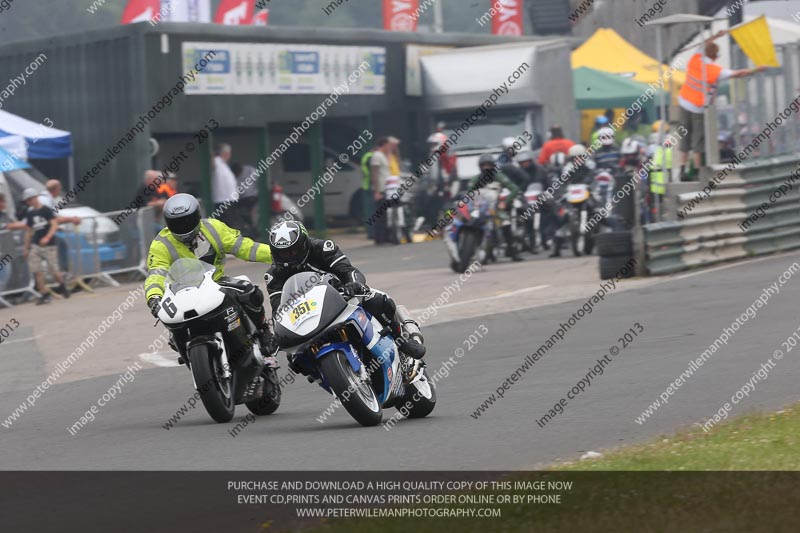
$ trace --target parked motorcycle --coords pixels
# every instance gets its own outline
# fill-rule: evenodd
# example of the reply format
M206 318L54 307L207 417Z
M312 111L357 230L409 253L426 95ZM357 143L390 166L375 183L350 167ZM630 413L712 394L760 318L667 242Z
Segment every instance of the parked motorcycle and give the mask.
M243 403L254 415L269 415L280 406L281 393L276 369L266 365L256 338L257 329L239 302L236 288L222 286L213 279L215 268L194 258L180 258L172 264L166 277L164 295L158 317L172 334L174 344L191 373L195 388L200 394L200 398L209 415L217 422L228 422L234 417L235 406ZM251 391L248 387L257 377L259 382ZM248 280L244 275L234 279Z
M400 177L396 176L389 176L386 182L386 198L390 200L386 213L387 230L389 241L393 244L412 243L411 228L411 222L413 218L413 214L411 205L412 195L410 188L402 192L400 187L401 181ZM390 201L397 192L397 201Z
M530 233L528 237L530 251L535 254L541 246L546 248L546 244L542 236L542 211L547 208L544 203L540 203L543 191L543 187L541 183L535 182L529 184L524 194L525 200L525 205L522 211L532 209L531 206L535 206L532 215L529 229Z
M484 187L481 195L469 201L459 204L450 211L454 219L445 230L444 242L450 255L450 265L453 272L464 273L476 258L479 263L484 263L491 252L491 248L494 235L494 207L496 199L496 193L490 187Z
M601 170L594 175L592 186L592 196L596 205L605 206L610 201L615 185L615 178L609 171Z
M586 224L592 211L592 197L588 184L568 184L566 193L562 199L562 206L559 214L565 222L560 229L562 233L566 230L574 256L590 255L594 244L593 238L595 227L587 231Z
M529 229L529 224L526 228L526 221L522 217L526 207L526 203L521 198L517 197L513 201L510 212L508 223L511 233L513 245L516 249L517 254L527 250L533 252L535 249L535 244L530 243ZM498 209L505 209L511 192L505 188L500 191ZM498 247L507 247L508 243L499 235L495 235L498 239Z
M373 426L381 423L383 408L396 407L406 416L413 418L425 417L434 409L437 397L434 383L430 380L424 362L402 358L393 338L377 320L361 307L358 297L347 301L335 286L337 281L332 275L309 272L293 275L284 285L275 331L280 347L287 352L294 367L337 398L354 419L364 426Z

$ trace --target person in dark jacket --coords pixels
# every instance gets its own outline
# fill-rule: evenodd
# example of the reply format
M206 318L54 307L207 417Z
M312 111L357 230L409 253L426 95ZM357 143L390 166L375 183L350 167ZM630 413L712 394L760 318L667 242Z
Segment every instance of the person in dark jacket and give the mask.
M318 272L333 274L340 284L343 295L347 298L363 295L362 307L376 318L385 327L389 327L401 353L413 359L421 359L426 351L418 324L412 320L403 307L399 308L387 294L367 286L365 275L353 265L334 241L311 238L302 223L294 221L283 221L270 228L269 240L273 263L265 275L267 290L274 317L279 313L282 292L284 285L289 278L301 272Z

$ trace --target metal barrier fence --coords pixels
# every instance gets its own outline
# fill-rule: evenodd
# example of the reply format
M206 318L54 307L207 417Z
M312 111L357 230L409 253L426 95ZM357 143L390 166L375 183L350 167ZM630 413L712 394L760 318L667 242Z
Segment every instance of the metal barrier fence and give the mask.
M745 146L762 131L768 122L774 122L776 117L799 95L796 87L800 87L800 43L776 45L776 55L782 67L769 69L763 72L747 78L730 80L730 106L717 107L718 130L732 132L737 146ZM800 114L795 112L777 128L768 142L762 143L758 148L755 156L768 157L796 153L799 147L800 135Z
M0 256L3 260L3 265L0 271L0 306L10 307L11 305L5 297L27 293L35 297L39 295L34 289L34 283L28 269L27 259L23 257L24 237L24 231L18 230L13 231L3 230L0 234Z
M698 192L689 192L678 195L678 208L686 214L682 221L660 222L643 226L646 257L646 269L650 275L666 274L735 259L800 248L800 180L795 173L798 167L797 155L765 159L744 163L734 170L707 196L701 193L702 201L697 202ZM718 171L726 166L720 165L711 169ZM782 184L785 192L780 190Z
M67 270L69 285L78 285L87 290L91 290L89 283L96 281L118 286L120 284L111 276L129 273L147 274L146 262L149 245L159 229L155 210L149 206L127 216L121 216L125 211L108 212L91 217L82 217L81 224L62 227L56 234L56 241L59 247L59 262L62 270ZM0 271L0 306L11 307L8 297L27 293L35 297L39 296L34 287L34 280L28 269L27 261L23 256L24 230L0 232L0 258L10 254L12 262Z

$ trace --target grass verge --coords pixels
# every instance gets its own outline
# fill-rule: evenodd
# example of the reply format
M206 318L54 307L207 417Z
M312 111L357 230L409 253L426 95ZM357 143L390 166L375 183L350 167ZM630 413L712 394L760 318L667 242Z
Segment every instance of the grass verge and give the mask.
M324 525L314 531L358 533L375 531L424 533L446 531L480 532L491 531L541 531L546 532L609 531L665 532L670 531L796 531L800 515L797 493L800 486L800 473L783 470L800 470L800 406L794 406L772 414L758 414L732 419L706 433L699 427L643 445L632 446L613 451L601 459L556 465L550 471L513 473L504 478L516 481L573 481L573 489L563 492L560 504L495 505L502 510L502 518L390 518L339 520ZM429 507L469 508L486 506L454 505Z

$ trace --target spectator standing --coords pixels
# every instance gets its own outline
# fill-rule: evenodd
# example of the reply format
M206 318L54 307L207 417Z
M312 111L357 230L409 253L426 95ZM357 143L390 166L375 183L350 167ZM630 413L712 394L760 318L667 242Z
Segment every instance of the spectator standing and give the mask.
M238 203L240 214L243 220L241 230L247 237L255 239L257 236L257 220L258 188L258 172L256 168L251 165L243 165L239 163L232 163L230 166L237 180L238 186L238 190L242 191L239 196ZM255 176L252 180L250 176Z
M53 209L63 201L62 194L62 186L60 181L56 179L50 179L45 184L45 189L40 194L40 199L43 205Z
M562 153L566 156L570 148L576 144L574 142L564 137L563 128L558 125L553 125L549 132L550 139L543 145L538 159L538 163L544 165L548 165L552 155L558 153Z
M364 154L361 158L360 162L362 173L362 185L361 190L362 200L361 205L362 211L361 218L367 222L374 212L375 206L371 184L371 171L370 162L377 145ZM374 239L374 229L372 224L366 222L366 231L368 239Z
M6 212L7 206L7 201L6 196L2 193L0 193L0 231L5 230L25 229L27 227L24 222L16 221Z
M67 299L70 295L58 266L57 248L53 239L58 227L56 216L50 208L42 204L39 194L35 189L29 188L24 191L22 199L30 207L25 216L25 222L27 226L23 255L28 261L29 270L35 276L37 289L41 296L37 303L39 305L49 303L51 298L45 282L43 263L45 263L51 274L59 284L60 293Z
M154 186L157 185L155 192L150 192L150 199L147 203L147 206L156 207L159 212L163 211L163 207L167 200L178 193L177 186L177 175L171 172L167 172L166 175L153 170L152 172L156 172L157 176L152 182Z
M389 162L391 176L400 176L401 172L400 157L400 153L399 151L400 139L389 135L388 139L390 148L387 155Z
M376 147L370 160L371 183L372 187L374 201L376 206L381 206L386 198L385 194L387 178L391 175L388 155L389 156L391 146L387 137L382 137L376 141ZM385 212L381 212L377 218L374 234L376 244L382 244L387 242Z
M235 205L238 199L236 176L229 166L229 162L232 155L232 147L228 144L221 144L216 151L216 155L214 159L212 182L212 201L214 205L214 209L215 217L232 227L237 228L242 225L238 223L238 213Z

